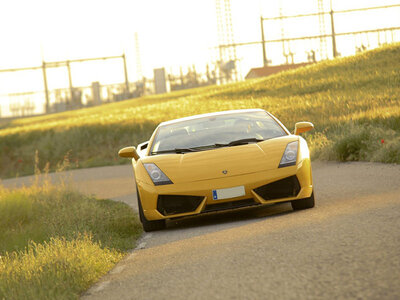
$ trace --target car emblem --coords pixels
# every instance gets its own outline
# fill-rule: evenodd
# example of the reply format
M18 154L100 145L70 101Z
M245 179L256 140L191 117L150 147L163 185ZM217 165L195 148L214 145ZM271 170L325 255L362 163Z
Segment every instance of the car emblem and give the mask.
M227 170L223 170L222 173L226 175L228 172Z

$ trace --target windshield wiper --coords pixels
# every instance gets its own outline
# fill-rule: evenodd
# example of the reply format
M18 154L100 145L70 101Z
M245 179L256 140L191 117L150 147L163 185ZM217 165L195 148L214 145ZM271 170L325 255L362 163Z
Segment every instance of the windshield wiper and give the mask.
M263 139L253 138L245 138L247 139L243 139L235 140L225 144L220 143L216 143L215 146L218 147L228 147L232 146L243 145L255 142L259 142L264 141Z
M187 152L193 152L204 151L201 149L196 149L199 147L194 147L196 148L178 148L166 150L158 151L151 152L152 155L158 154L169 153L174 153L181 154Z
M251 138L247 138L245 139L241 139L232 141L226 144L218 143L211 145L198 146L189 148L178 148L166 150L157 151L151 152L151 155L161 154L168 153L173 153L182 154L188 152L196 152L208 150L211 148L228 147L232 146L243 145L251 143L264 141L263 139Z

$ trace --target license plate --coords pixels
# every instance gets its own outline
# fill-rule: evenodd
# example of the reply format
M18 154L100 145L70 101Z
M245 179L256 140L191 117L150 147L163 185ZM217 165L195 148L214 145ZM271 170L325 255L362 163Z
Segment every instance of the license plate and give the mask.
M213 200L220 200L225 199L238 197L246 195L245 194L245 190L244 186L239 186L235 187L222 189L213 190L212 192L213 196Z

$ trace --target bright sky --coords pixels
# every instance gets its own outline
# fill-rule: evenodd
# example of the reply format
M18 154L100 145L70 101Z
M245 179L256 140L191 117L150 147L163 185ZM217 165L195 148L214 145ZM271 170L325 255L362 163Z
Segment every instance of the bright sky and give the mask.
M216 52L213 48L217 43L215 0L112 0L0 0L0 69L41 65L41 60L51 61L93 57L120 55L125 52L127 56L129 80L137 80L136 73L135 32L139 33L142 67L145 76L152 77L153 68L164 67L177 73L180 66L186 67L195 64L199 71L203 71L207 63L214 63L217 59ZM278 16L280 6L284 15L317 12L317 0L277 0L273 1L261 0L231 0L235 40L239 42L260 41L260 15L267 17ZM337 32L370 29L381 27L400 26L400 7L388 10L369 11L349 16L337 16L335 26ZM121 61L111 61L106 64L85 64L73 66L73 80L75 85L89 85L93 81L108 83L124 81ZM42 79L35 70L31 72L0 73L0 94L7 92L16 92L43 89ZM318 34L318 17L316 19L285 21L285 37ZM244 76L251 67L257 67L262 65L261 45L238 48L238 56L241 61L241 71ZM400 0L332 0L334 10L395 4L400 4ZM49 88L69 87L65 68L49 70ZM268 58L275 64L283 63L282 44L267 44ZM280 22L266 21L264 25L266 38L281 38ZM338 41L339 51L346 55L346 44L349 52L354 52L354 37L349 40ZM306 54L294 43L290 47L299 60ZM369 36L370 44L376 43L376 37ZM357 43L365 42L366 37L359 37ZM329 0L325 0L325 9L329 11ZM319 43L309 43L308 47L318 47ZM329 32L329 17L326 18L326 27Z

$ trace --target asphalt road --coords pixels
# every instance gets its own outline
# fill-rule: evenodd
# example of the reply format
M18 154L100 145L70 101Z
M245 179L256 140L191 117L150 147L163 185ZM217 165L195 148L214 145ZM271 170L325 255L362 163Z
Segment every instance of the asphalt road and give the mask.
M166 230L144 234L135 249L109 273L83 295L82 299L400 299L400 166L368 163L333 163L313 162L313 170L316 199L316 208L293 213L289 204L243 209L225 213L215 213L168 222ZM62 177L76 188L86 193L126 202L137 210L135 189L130 166L116 166L66 172ZM30 183L30 177L3 181L4 186L16 186ZM51 175L52 180L61 175Z

